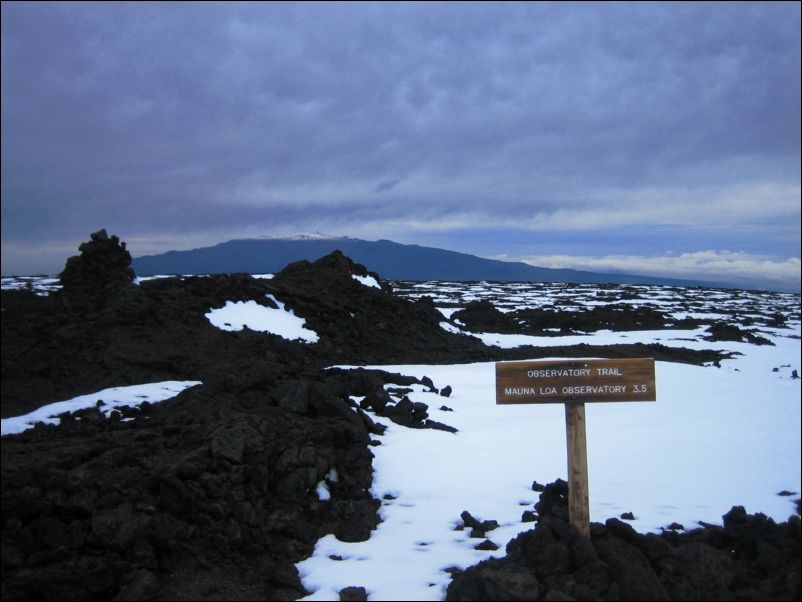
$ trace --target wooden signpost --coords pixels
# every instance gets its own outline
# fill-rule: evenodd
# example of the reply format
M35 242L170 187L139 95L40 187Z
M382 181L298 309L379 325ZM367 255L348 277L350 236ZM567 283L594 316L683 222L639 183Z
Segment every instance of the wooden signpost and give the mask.
M585 402L656 401L654 360L650 358L629 359L559 360L496 363L496 404L564 403L565 407L569 491L569 518L583 536L589 537L589 502L585 416Z

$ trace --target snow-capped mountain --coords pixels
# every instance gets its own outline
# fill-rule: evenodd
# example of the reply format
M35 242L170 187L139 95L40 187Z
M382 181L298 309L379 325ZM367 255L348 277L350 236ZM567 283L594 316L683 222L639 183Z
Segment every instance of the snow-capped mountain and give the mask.
M473 280L637 284L659 284L685 286L732 286L721 283L643 275L609 274L569 269L557 269L538 267L519 262L506 262L438 248L397 243L389 240L368 241L349 237L331 237L318 233L306 233L268 238L232 240L214 246L133 258L132 268L141 276L160 274L201 274L242 272L251 273L271 273L279 270L289 263L300 260L312 261L337 250L388 279L415 280Z

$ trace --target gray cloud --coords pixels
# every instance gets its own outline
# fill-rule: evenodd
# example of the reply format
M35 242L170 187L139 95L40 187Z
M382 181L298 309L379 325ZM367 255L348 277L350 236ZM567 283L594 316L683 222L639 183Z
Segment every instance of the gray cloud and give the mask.
M745 220L741 197L770 189L798 195L800 152L800 12L798 3L710 4L460 4L144 3L128 4L2 3L2 181L3 241L17 245L84 238L95 224L131 237L229 234L244 230L283 231L295 224L335 230L358 222L362 233L409 225L420 228L477 222L493 227L564 225L566 212L593 218L627 211L634 223L667 223L673 203L684 212L711 198L706 220ZM799 221L798 204L775 219ZM731 208L722 192L738 189L740 197Z
M402 180L401 178L386 178L376 186L375 191L379 193L389 191L396 187Z

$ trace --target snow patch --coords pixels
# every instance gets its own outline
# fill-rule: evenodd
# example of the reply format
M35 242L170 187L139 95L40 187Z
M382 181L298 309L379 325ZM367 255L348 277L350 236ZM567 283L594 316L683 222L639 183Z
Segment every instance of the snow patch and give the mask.
M331 494L327 484L325 481L321 481L317 484L316 491L318 498L322 501L329 501L331 497Z
M331 499L331 494L328 483L334 483L338 482L339 476L335 467L332 467L326 475L324 479L317 484L316 489L316 494L321 501L327 501Z
M235 302L227 301L224 307L210 310L205 316L217 328L228 331L240 331L246 326L252 330L274 334L289 340L300 340L307 343L316 343L319 339L318 333L306 328L304 319L295 315L293 310L285 308L284 303L280 302L272 294L265 295L276 304L278 309L263 306L252 300Z
M352 273L352 278L364 285L370 287L381 289L381 287L374 277L368 275L364 276L360 276Z
M448 322L443 321L439 323L439 324L442 329L448 332L458 334L465 334L459 328Z
M137 406L146 401L150 403L156 403L170 399L185 389L202 383L198 381L164 381L155 383L109 388L93 393L76 397L68 400L48 404L24 415L2 419L0 429L0 436L20 433L31 428L37 423L42 422L46 424L59 424L60 420L56 416L68 412L73 413L77 411L95 406L101 401L100 411L108 418L114 409L120 406Z
M455 312L459 311L465 308L453 307L436 307L437 310L441 312L446 319L451 319L451 317Z
M274 236L267 236L259 237L259 239L265 240L337 240L347 238L345 237L330 235L316 231L311 232L305 232L285 233Z

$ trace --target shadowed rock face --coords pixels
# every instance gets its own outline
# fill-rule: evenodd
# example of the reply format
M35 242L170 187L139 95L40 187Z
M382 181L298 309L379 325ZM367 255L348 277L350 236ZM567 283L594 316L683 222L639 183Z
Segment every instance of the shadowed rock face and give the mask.
M559 480L546 486L536 507L538 522L533 530L522 533L507 544L506 557L487 560L456 575L448 589L446 600L727 600L798 600L800 595L800 521L798 515L779 525L761 514L748 515L742 507L734 507L723 519L724 527L708 526L685 533L639 534L630 526L613 517L604 524L591 523L591 539L583 538L567 520L567 484Z
M82 243L79 248L80 254L69 258L59 278L63 287L61 293L66 303L74 310L94 309L100 306L121 289L131 287L135 274L131 266L131 255L126 249L126 244L114 235L110 237L103 229L92 234L89 241Z

